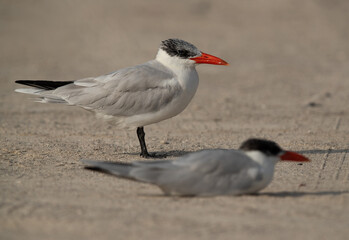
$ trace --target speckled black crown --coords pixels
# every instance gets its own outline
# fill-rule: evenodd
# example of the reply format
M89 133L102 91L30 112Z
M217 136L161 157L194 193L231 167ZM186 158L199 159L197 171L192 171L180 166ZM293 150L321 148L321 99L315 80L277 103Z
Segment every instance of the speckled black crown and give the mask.
M249 151L258 150L269 156L275 156L279 155L283 151L278 144L272 141L267 140L263 139L249 139L247 140L241 144L240 149L245 151Z
M176 56L185 59L201 55L201 53L194 45L183 40L177 39L170 39L162 41L160 48L165 51L171 56Z

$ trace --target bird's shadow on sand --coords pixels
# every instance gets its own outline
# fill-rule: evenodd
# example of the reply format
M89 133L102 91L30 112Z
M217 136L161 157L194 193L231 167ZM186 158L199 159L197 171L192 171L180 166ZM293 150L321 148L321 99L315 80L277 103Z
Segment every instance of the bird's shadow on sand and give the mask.
M336 196L345 194L349 194L349 191L331 191L309 192L303 192L287 191L284 191L280 192L266 192L251 194L246 195L230 196L225 196L228 197L242 197L246 196L261 197L265 196L266 197L274 197L281 198L292 197L297 198L295 197L312 196ZM192 195L184 196L171 196L159 193L160 194L139 194L140 197L161 198L187 199L194 198L210 198L212 197L206 196L190 196ZM218 197L220 196L215 196Z
M264 192L256 194L258 196L262 196L277 197L281 198L288 197L294 197L313 196L334 196L346 194L349 194L349 191L328 191L310 192L299 192L283 191L281 192Z
M349 149L334 149L328 148L330 149L323 150L319 149L305 150L300 150L298 151L296 150L297 153L304 154L325 154L330 152L331 153L345 153L349 152Z
M155 158L153 159L161 158L165 158L180 157L187 154L192 153L192 151L186 151L174 150L172 151L166 151L154 152L150 152L150 154L155 154ZM140 156L139 152L131 152L133 153L127 152L125 152L122 154L129 155L140 157ZM153 158L148 158L151 159Z

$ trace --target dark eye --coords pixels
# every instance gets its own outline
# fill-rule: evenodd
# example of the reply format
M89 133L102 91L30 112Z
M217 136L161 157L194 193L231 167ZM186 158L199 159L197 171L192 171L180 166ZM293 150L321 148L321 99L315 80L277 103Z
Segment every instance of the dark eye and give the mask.
M189 56L189 52L186 50L178 50L178 55L181 57L188 57Z

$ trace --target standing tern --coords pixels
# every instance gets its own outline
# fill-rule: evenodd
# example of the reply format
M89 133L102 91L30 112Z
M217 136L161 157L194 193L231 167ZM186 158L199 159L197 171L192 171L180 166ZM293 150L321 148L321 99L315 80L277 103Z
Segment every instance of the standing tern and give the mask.
M272 181L275 164L280 160L303 162L311 161L298 153L282 150L276 142L260 139L249 139L241 145L239 150L225 150L221 149L211 150L205 150L188 154L176 160L161 160L149 162L141 161L131 163L113 162L102 162L87 160L82 160L86 165L87 169L99 171L119 177L141 182L157 185L167 195L195 196L239 195L256 193L266 187Z
M105 119L110 120L119 128L137 128L137 135L140 143L141 151L140 155L144 157L155 157L155 155L148 153L145 141L144 126L158 122L175 116L184 110L193 97L198 87L199 79L195 66L199 64L229 65L224 60L200 51L192 44L179 39L170 39L162 41L155 60L138 65L118 70L109 74L96 77L86 78L74 81L17 80L16 83L27 85L34 88L16 89L17 92L36 95L40 103L60 103L77 106L94 112Z

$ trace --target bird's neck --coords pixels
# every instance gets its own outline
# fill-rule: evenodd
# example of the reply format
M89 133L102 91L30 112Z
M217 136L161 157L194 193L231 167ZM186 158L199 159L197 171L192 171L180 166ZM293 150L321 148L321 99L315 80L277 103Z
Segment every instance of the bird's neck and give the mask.
M268 156L263 153L259 151L248 151L244 153L247 155L254 161L263 167L274 168L275 164L278 162L279 158L277 157Z
M165 51L161 49L160 48L156 56L156 60L176 73L179 72L186 71L190 70L189 71L195 70L195 63L193 60L187 59L183 59L175 56L171 56Z
M180 84L185 91L189 93L192 97L195 93L198 86L199 80L199 78L195 68L195 62L192 60L188 59L184 59L177 57L168 55L164 50L161 49L160 48L156 57L156 60L172 71L177 77L177 79Z

